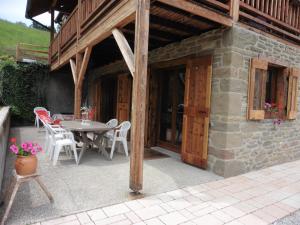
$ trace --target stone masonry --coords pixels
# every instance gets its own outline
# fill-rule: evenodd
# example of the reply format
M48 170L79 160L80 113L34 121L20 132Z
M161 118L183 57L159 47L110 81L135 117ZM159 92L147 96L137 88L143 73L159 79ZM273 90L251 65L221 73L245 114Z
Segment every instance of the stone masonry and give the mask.
M263 56L275 58L294 66L300 65L300 48L292 47L265 36L235 25L232 29L219 29L208 32L202 35L189 38L177 43L173 43L162 48L154 50L149 53L149 64L175 59L191 55L199 56L204 55L213 55L213 71L211 105L208 158L208 163L209 169L213 170L216 174L228 177L276 164L300 158L300 126L299 119L294 121L284 121L277 130L274 130L272 120L257 121L246 121L247 103L248 79L249 64L251 57ZM88 76L90 85L100 76L127 71L127 68L123 60L116 62L89 72Z

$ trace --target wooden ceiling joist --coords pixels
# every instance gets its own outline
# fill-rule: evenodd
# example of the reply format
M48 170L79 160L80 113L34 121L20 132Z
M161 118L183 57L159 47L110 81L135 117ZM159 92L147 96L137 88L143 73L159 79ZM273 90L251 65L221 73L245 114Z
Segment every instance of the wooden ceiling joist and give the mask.
M159 25L165 27L171 28L175 30L179 30L179 32L183 32L186 34L192 34L200 32L198 31L200 30L195 27L194 27L178 22L166 19L162 17L154 15L151 15L150 20L150 24L153 25L151 24Z
M233 22L231 18L220 14L218 13L203 7L184 0L183 1L171 0L158 0L158 1L168 5L185 11L190 13L201 17L206 18L219 24L221 24L229 27L233 25Z

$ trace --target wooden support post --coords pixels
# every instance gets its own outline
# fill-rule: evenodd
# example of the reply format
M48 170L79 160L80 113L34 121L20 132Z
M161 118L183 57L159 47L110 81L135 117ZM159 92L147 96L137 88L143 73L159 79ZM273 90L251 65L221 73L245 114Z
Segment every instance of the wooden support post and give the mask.
M148 56L149 28L150 0L137 0L136 18L135 25L135 71L133 79L133 88L132 92L133 96L132 112L131 143L130 171L130 187L134 192L138 193L143 187L143 168L144 146L145 119L146 109L147 76Z
M50 11L51 17L51 26L50 30L51 28L50 33L50 42L51 44L54 38L55 29L54 26L54 10L52 7Z
M87 47L85 50L84 54L80 53L76 54L76 74L75 79L76 81L75 86L75 90L74 99L75 97L74 106L74 114L76 119L79 119L80 117L80 111L82 99L82 90L83 82L86 71L91 53L92 48L91 47ZM74 69L73 67L72 72Z
M234 22L238 22L239 18L239 12L240 4L240 0L230 0L230 15L232 18Z
M134 63L134 55L125 37L121 31L117 29L113 29L112 33L116 41L126 63L128 67L130 72L131 72L132 76L134 76L134 70L135 72Z

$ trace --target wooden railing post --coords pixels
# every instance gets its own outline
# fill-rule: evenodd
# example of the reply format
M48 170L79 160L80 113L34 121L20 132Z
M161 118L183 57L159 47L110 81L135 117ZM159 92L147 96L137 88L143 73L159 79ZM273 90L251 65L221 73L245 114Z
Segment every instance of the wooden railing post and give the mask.
M150 0L137 0L135 28L135 49L134 53L135 61L134 60L135 67L133 80L132 101L132 115L131 119L132 123L131 132L131 144L130 167L130 187L134 192L138 193L143 187L143 169L144 147L145 118L146 112L147 73L148 59L149 26L150 4Z
M234 22L238 22L239 18L239 16L240 0L230 0L230 15L232 18Z
M16 46L16 61L19 61L20 57L20 49L19 42Z

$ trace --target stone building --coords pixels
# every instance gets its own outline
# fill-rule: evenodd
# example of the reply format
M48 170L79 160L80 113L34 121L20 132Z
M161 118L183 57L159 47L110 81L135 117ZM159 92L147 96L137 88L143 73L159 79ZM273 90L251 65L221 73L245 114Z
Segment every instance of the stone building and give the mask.
M80 117L80 105L91 105L96 111L94 119L103 122L116 117L119 121L130 120L133 126L130 139L131 143L131 188L136 191L142 188L142 165L144 148L158 147L180 154L183 162L205 169L209 169L222 176L227 177L276 164L294 160L300 157L298 102L298 78L300 74L300 5L295 1L279 0L275 3L268 0L228 0L192 1L162 0L155 1L143 0L111 1L86 1L80 0L78 4L62 1L53 7L34 5L35 0L28 0L27 16L32 17L50 9L54 20L53 9L67 13L68 17L58 34L51 33L49 60L52 72L69 74L74 80L74 95L65 95L74 105L74 115ZM60 107L55 106L54 111L60 111Z
M251 59L261 57L286 64L291 67L300 67L300 48L279 41L275 39L236 25L231 28L214 30L201 35L192 37L149 52L149 64L177 59L181 57L211 55L213 56L212 74L211 107L208 149L208 168L222 176L228 177L276 164L299 159L300 155L300 125L297 119L293 120L283 119L282 123L275 128L274 119L252 120L247 120L248 92L248 83ZM97 80L106 75L127 73L126 63L121 60L103 67L96 68L88 72L89 94L89 101L93 106L93 85Z

